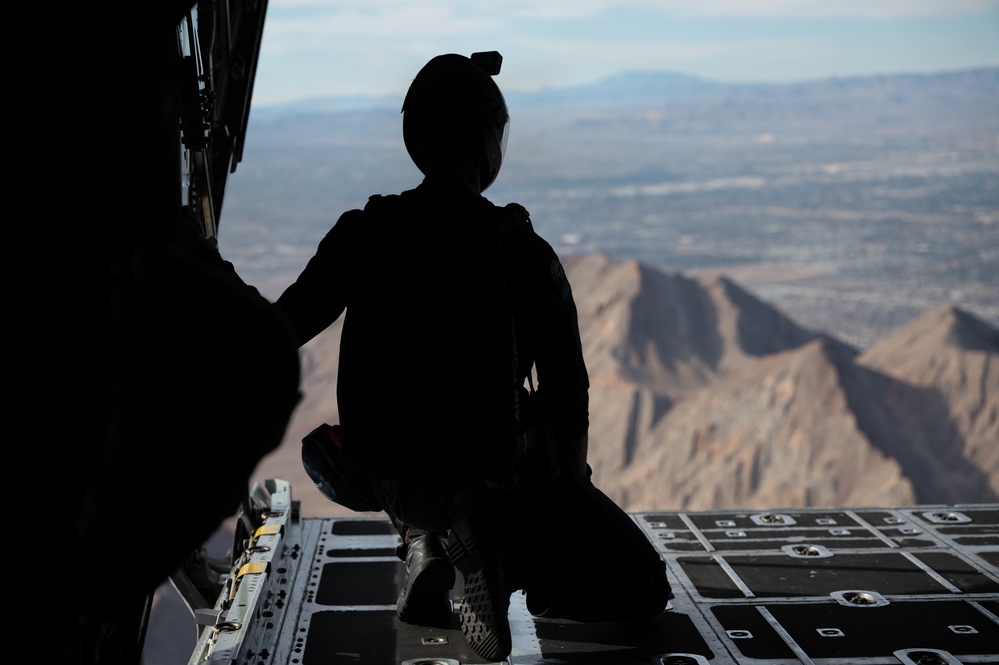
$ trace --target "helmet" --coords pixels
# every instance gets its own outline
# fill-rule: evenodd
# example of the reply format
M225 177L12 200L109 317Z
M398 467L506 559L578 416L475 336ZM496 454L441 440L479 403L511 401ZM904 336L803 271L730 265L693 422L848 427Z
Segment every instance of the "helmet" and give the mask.
M474 53L471 58L456 54L439 55L430 60L418 73L412 82L403 103L403 135L407 151L418 168L425 174L431 168L453 168L471 155L479 158L481 191L485 190L495 180L503 160L509 122L509 114L502 93L492 78L500 69L502 58L498 52Z

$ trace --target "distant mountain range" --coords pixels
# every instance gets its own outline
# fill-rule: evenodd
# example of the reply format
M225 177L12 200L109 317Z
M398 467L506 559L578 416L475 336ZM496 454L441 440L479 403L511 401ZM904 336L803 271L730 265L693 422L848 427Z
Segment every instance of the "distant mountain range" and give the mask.
M954 98L977 100L984 104L985 108L967 108L969 112L981 112L999 97L999 68L981 68L930 74L901 74L830 78L790 83L726 83L673 72L626 72L586 85L570 87L549 87L534 91L504 91L507 103L514 111L618 107L675 104L686 106L729 102L770 111L782 106L796 113L804 111L827 113L872 101L886 110L915 103L932 108L951 108ZM251 119L271 119L282 116L364 111L389 111L398 115L402 105L402 97L398 95L378 96L334 96L252 108Z
M949 306L932 310L863 353L823 333L804 329L729 279L716 275L688 276L663 272L634 261L613 261L599 254L566 258L565 265L575 294L591 383L590 461L597 485L628 511L727 508L768 509L807 506L877 506L998 501L999 485L999 331L966 312ZM339 337L338 324L303 348L304 397L280 450L261 463L256 476L291 479L306 515L340 514L344 511L321 497L301 469L300 438L322 422L336 422L335 386Z

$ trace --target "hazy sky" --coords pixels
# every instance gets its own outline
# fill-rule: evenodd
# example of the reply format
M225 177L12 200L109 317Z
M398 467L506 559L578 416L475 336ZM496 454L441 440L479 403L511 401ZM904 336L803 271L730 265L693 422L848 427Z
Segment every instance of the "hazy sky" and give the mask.
M908 72L931 72L999 65L999 0L503 0L496 2L460 0L269 0L253 99L255 106L340 94L403 94L417 71L429 58L441 53L499 50L505 59L498 82L506 90L526 90L589 83L623 71L674 71L727 82L782 82L826 77Z

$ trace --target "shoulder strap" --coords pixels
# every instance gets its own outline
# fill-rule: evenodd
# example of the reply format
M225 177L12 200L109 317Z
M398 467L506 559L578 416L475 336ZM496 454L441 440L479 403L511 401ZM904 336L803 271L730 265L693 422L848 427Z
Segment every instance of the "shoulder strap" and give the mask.
M502 234L521 225L531 226L530 214L525 207L517 203L510 203L498 209L502 211L499 233Z
M523 402L524 396L529 397L535 393L531 371L527 373L531 390L525 391L517 378L517 365L519 361L519 353L517 342L516 322L512 320L513 336L513 402L517 434L514 455L515 464L519 465L520 457L532 447L537 437L529 436L527 423L523 419L522 409L526 406ZM502 207L496 207L500 214L498 233L499 236L524 225L533 231L529 213L525 207L517 203L509 203ZM502 242L497 247L499 255L499 268L502 272L502 295L512 316L512 308L509 301L508 276L506 272L506 265L503 255Z

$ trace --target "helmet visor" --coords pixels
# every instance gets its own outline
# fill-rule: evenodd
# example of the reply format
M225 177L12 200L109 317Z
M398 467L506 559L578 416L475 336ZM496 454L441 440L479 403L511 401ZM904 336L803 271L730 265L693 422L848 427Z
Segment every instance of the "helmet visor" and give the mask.
M509 132L510 118L504 106L501 113L497 111L496 124L485 138L486 163L482 165L481 182L481 191L485 191L495 180L504 161Z

